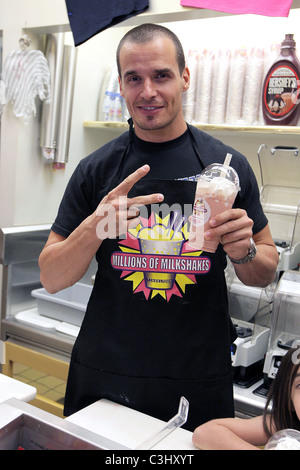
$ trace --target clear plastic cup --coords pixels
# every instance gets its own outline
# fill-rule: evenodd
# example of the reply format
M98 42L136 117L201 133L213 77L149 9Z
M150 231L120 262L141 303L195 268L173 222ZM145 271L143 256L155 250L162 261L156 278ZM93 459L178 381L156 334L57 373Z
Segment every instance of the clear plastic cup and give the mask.
M209 220L218 214L232 207L237 194L239 190L239 178L237 172L230 166L218 163L214 163L203 170L198 179L190 227L189 244L192 248L208 252L214 253L216 250L220 241L219 239L207 240L204 239L204 233L210 229Z
M300 450L300 432L296 430L292 429L285 429L275 433L269 440L263 450Z

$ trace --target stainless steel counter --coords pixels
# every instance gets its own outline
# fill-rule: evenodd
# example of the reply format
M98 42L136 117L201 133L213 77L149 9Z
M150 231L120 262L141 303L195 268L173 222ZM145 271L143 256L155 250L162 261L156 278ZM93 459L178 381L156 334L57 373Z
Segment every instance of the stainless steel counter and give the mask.
M16 450L20 449L31 450L90 450L95 449L108 450L128 450L128 448L121 444L51 414L19 400L12 398L0 404L0 450Z
M11 338L26 344L31 345L69 357L70 357L75 340L75 338L69 335L59 332L54 329L44 329L23 324L14 319L14 317L10 317L2 320L2 330L4 338Z

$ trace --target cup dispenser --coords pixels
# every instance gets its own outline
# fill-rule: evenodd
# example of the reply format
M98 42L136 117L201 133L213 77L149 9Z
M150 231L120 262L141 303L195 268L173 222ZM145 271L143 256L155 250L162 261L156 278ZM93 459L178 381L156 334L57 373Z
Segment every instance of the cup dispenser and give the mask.
M282 359L282 358L291 347L296 347L300 346L300 271L289 270L284 272L281 277L275 292L271 320L270 334L268 346L263 368L264 380L263 384L252 393L259 395L266 396L271 382L275 378Z
M271 318L274 294L278 282L279 272L277 272L275 279L268 287L264 288L252 287L244 285L237 277L232 266L229 262L226 271L226 277L228 292L229 311L237 336L231 347L231 353L233 377L235 385L244 388L248 388L255 383L262 379L263 375L264 358L267 351L270 332Z
M268 219L272 237L277 247L280 259L279 264L279 271L297 269L300 262L300 162L299 148L294 147L287 147L279 146L270 148L263 144L259 147L258 156L262 184L260 192L260 200L265 213Z

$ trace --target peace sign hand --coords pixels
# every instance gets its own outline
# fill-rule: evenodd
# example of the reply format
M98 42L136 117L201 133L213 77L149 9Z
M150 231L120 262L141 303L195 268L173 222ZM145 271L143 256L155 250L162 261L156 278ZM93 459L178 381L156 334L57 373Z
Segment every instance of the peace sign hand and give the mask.
M148 173L150 169L149 165L144 165L131 174L104 197L97 208L95 213L99 218L96 230L98 238L102 240L106 238L115 238L127 232L129 228L133 228L139 224L139 211L138 207L156 203L163 201L164 196L158 193L154 194L137 196L132 198L128 198L128 193L137 182Z

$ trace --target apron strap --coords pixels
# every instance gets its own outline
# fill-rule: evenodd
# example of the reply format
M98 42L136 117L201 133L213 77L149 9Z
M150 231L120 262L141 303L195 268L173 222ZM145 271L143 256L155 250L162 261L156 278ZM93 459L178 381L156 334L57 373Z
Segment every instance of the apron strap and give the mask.
M124 164L126 160L129 155L130 150L134 137L134 127L132 118L129 118L127 122L128 122L129 126L129 139L121 158L115 176L112 180L109 190L110 191L120 183L120 178L123 168ZM191 138L191 142L195 153L199 161L202 170L206 167L203 163L199 146L191 129L190 124L186 123Z

